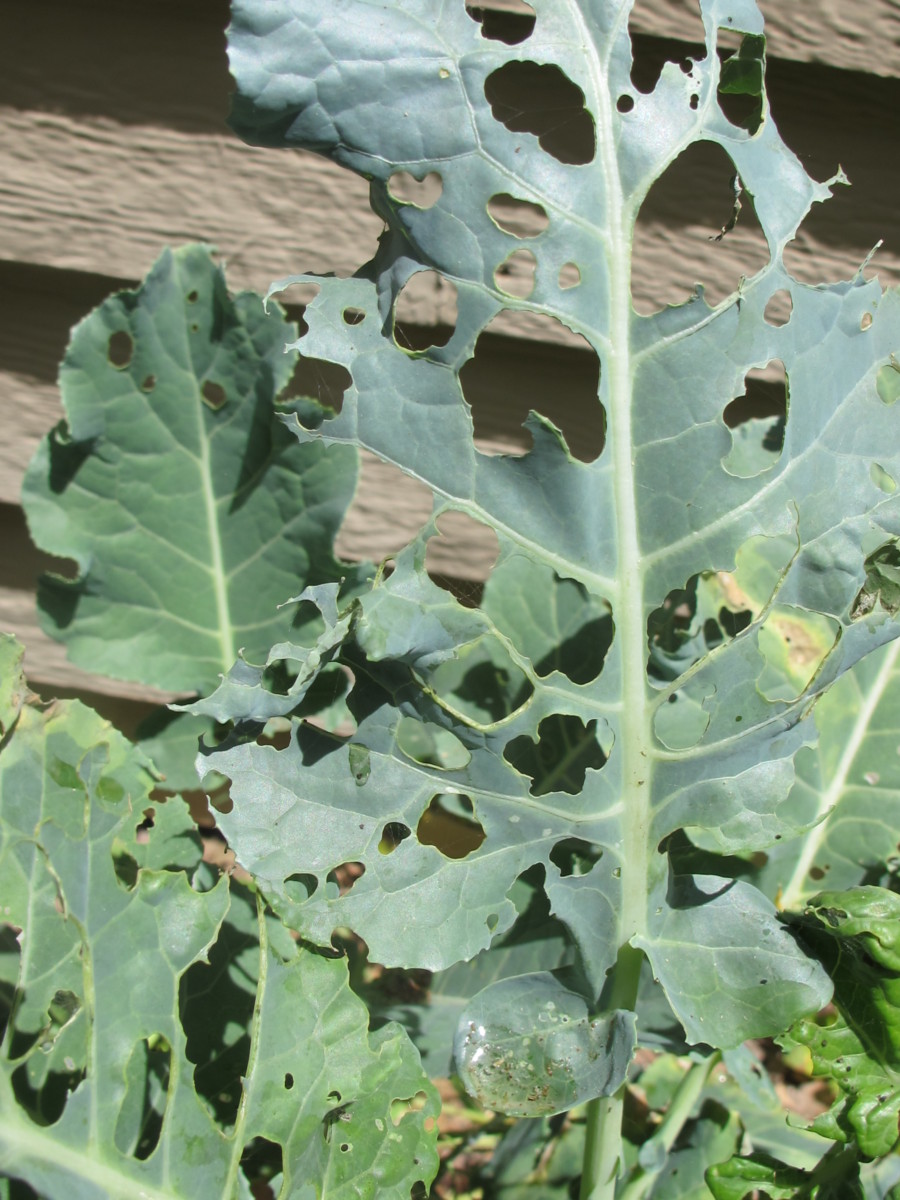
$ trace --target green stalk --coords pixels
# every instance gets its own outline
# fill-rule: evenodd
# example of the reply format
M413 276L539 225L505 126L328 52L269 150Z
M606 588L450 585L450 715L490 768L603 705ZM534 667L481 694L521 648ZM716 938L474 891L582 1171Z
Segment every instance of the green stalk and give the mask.
M623 1084L613 1096L599 1097L589 1103L586 1116L586 1139L579 1200L613 1200L622 1161L622 1122L627 1084ZM607 1010L625 1009L633 1010L636 1004L643 958L643 953L626 944L620 951L616 965Z
M686 1073L669 1105L664 1117L658 1129L645 1145L650 1146L659 1145L668 1154L696 1105L713 1069L720 1062L721 1054L717 1051L708 1058L700 1062L693 1063ZM619 1200L644 1200L663 1167L645 1168L637 1164Z

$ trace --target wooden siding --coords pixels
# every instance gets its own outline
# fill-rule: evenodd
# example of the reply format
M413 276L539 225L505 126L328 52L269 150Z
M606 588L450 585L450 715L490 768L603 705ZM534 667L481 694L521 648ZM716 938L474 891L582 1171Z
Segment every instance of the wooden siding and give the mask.
M381 225L368 208L366 183L315 156L246 148L223 127L230 87L224 54L227 0L160 0L136 6L113 0L43 0L39 5L0 0L0 403L0 625L24 637L31 676L50 685L135 697L146 690L90 679L66 663L63 650L38 632L32 594L45 560L30 546L18 502L22 472L38 440L61 415L54 378L70 327L112 290L141 278L164 245L204 239L219 247L232 287L265 289L271 279L295 270L350 272L372 254ZM772 113L784 136L816 178L829 178L841 164L854 185L812 212L787 256L796 277L809 282L849 277L880 238L884 242L872 265L884 283L900 283L900 213L898 207L900 108L900 6L893 0L851 6L836 0L765 0L770 55L768 81ZM698 280L718 299L765 262L764 242L747 206L738 227L721 242L710 240L730 214L729 162L709 145L684 154L652 192L641 214L632 290L639 311L684 299ZM566 330L518 314L496 323L485 340L475 399L479 442L490 449L524 450L521 422L535 387L570 397L560 420L576 445L593 429L590 397L579 385L586 357ZM340 550L349 557L379 557L398 549L431 509L428 494L393 470L367 456L359 494L341 533ZM695 0L638 0L630 25L636 36L636 73L650 77L666 57L684 57L699 34ZM437 542L432 567L448 575L482 579L490 568L492 541L462 523ZM423 291L405 315L413 338L452 318L446 288ZM483 8L522 12L522 0L484 0Z

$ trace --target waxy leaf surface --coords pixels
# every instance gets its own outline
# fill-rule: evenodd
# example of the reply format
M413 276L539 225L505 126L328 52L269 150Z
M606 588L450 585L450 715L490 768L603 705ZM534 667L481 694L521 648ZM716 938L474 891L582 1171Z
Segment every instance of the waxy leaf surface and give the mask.
M288 419L299 440L361 446L431 486L437 517L454 509L495 530L501 553L480 609L464 608L427 576L424 556L434 523L351 606L311 591L326 624L320 651L283 653L305 676L338 653L356 677L349 703L358 728L345 741L296 722L290 746L278 750L255 741L272 699L244 687L235 737L204 763L231 778L234 808L220 824L280 916L318 942L347 925L364 938L375 961L439 969L475 956L512 925L517 913L508 893L526 870L540 870L553 914L567 925L596 996L617 962L617 987L635 996L642 950L690 1041L726 1046L775 1032L827 1002L832 985L822 967L804 952L761 890L715 873L682 874L669 842L685 836L715 855L750 856L805 833L820 814L795 798L795 756L817 738L811 709L834 680L898 633L890 573L900 527L900 409L884 381L900 343L900 296L862 278L823 287L798 284L783 265L783 249L831 184L813 182L779 136L764 101L762 17L752 0L701 0L707 54L682 66L668 63L649 95L632 86L628 0L536 0L534 30L517 43L492 39L462 4L437 1L236 0L229 42L237 89L232 124L250 142L311 148L364 175L387 226L374 259L350 279L295 277L320 284L298 351L343 366L352 378L339 413L313 426ZM730 159L769 244L768 264L714 309L699 291L687 304L640 316L630 302L634 224L652 184L695 141L714 142ZM590 462L573 457L549 410L527 418L532 447L523 455L491 455L477 445L460 375L487 324L505 310L555 319L587 340L600 362L595 418L601 449ZM712 643L663 638L667 615L697 577L730 570L755 553L768 563L768 586L757 611ZM565 152L494 101L505 77L526 63L563 74L583 101L582 137ZM459 317L447 344L412 353L395 330L398 297L413 274L428 268L456 290ZM733 433L722 416L750 370L782 361L789 395L781 443L763 421ZM794 620L813 624L817 654L800 680L786 674L780 628ZM522 240L491 216L491 200L507 196L547 215L546 228ZM449 764L414 750L405 732L409 719L453 734L464 751ZM509 254L524 246L537 261L532 292L519 299L497 286ZM392 175L440 176L441 194L428 206L397 199ZM770 297L783 288L791 294L791 320L777 328L763 318ZM735 125L719 103L724 92L750 98L753 118ZM436 813L468 829L464 844L431 833ZM739 53L721 63L719 30L745 34Z
M251 1194L241 1155L261 1139L280 1149L284 1195L322 1194L352 1200L360 1177L375 1182L379 1196L408 1200L411 1188L429 1183L438 1165L433 1140L424 1127L437 1110L437 1098L405 1033L391 1023L370 1035L366 1009L350 990L346 964L299 947L250 894L201 868L196 830L181 799L153 805L148 795L153 782L145 759L106 723L77 701L44 706L27 697L0 748L0 939L3 997L0 1055L0 1177L25 1181L47 1200L88 1200L138 1194L167 1200ZM2 688L27 696L12 639L1 639Z
M308 584L339 578L348 571L334 559L333 540L357 484L356 454L347 449L297 445L275 416L297 404L275 405L297 361L283 346L297 332L276 305L267 314L255 293L229 296L223 274L206 246L190 245L163 254L139 288L112 296L76 327L60 369L60 386L67 420L44 440L25 477L23 501L33 539L46 552L75 560L79 572L74 582L50 575L41 582L39 609L44 630L67 645L69 659L88 670L177 692L209 691L243 649L256 662L298 623L297 610L277 607Z

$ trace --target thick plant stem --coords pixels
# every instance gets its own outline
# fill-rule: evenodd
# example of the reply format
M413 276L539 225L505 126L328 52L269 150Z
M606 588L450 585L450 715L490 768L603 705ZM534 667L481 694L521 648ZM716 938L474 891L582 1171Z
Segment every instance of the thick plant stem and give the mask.
M596 1098L588 1104L586 1122L586 1141L579 1200L614 1200L622 1150L622 1137L621 1133L625 1094L627 1085L623 1084L613 1096Z
M586 1119L586 1139L579 1200L613 1200L622 1159L622 1122L627 1084L623 1084L614 1095L596 1098L588 1104ZM636 1004L643 956L641 952L627 945L620 950L609 995L605 1007L609 1011L624 1009L633 1011Z
M622 1122L625 1095L627 1084L623 1084L612 1097L600 1097L590 1102L587 1109L585 1150L580 1191L580 1200L613 1200L620 1167L622 1148Z

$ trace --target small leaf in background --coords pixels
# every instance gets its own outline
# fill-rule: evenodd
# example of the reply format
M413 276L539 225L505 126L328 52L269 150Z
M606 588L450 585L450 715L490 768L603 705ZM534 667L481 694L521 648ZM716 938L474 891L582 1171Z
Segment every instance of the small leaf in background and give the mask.
M66 418L42 443L25 475L23 503L32 537L40 549L76 562L77 577L44 576L37 599L43 630L66 645L70 660L87 670L180 693L208 692L243 650L251 661L263 660L273 642L287 637L303 642L318 633L308 608L281 605L305 587L361 573L334 557L334 538L355 492L358 468L354 450L298 445L278 417L317 407L300 399L279 403L297 360L283 348L297 333L276 304L266 313L260 297L248 291L232 297L208 247L189 245L163 254L138 289L111 296L76 327L60 369L60 385ZM191 766L199 734L211 724L181 717L163 740L154 727L154 749L170 789L197 785Z
M788 1166L765 1154L733 1159L720 1166L714 1166L706 1173L706 1180L715 1200L745 1200L749 1197L763 1195L772 1200L868 1200L859 1180L859 1165L854 1153L835 1149L827 1154L816 1168L810 1171Z
M811 1054L814 1076L828 1079L840 1092L834 1106L811 1125L815 1130L838 1141L856 1141L862 1154L873 1159L892 1152L900 1140L900 896L883 888L861 887L842 892L825 892L814 897L791 923L821 958L834 981L834 1005L838 1014L799 1022L787 1033L784 1046L805 1045Z

